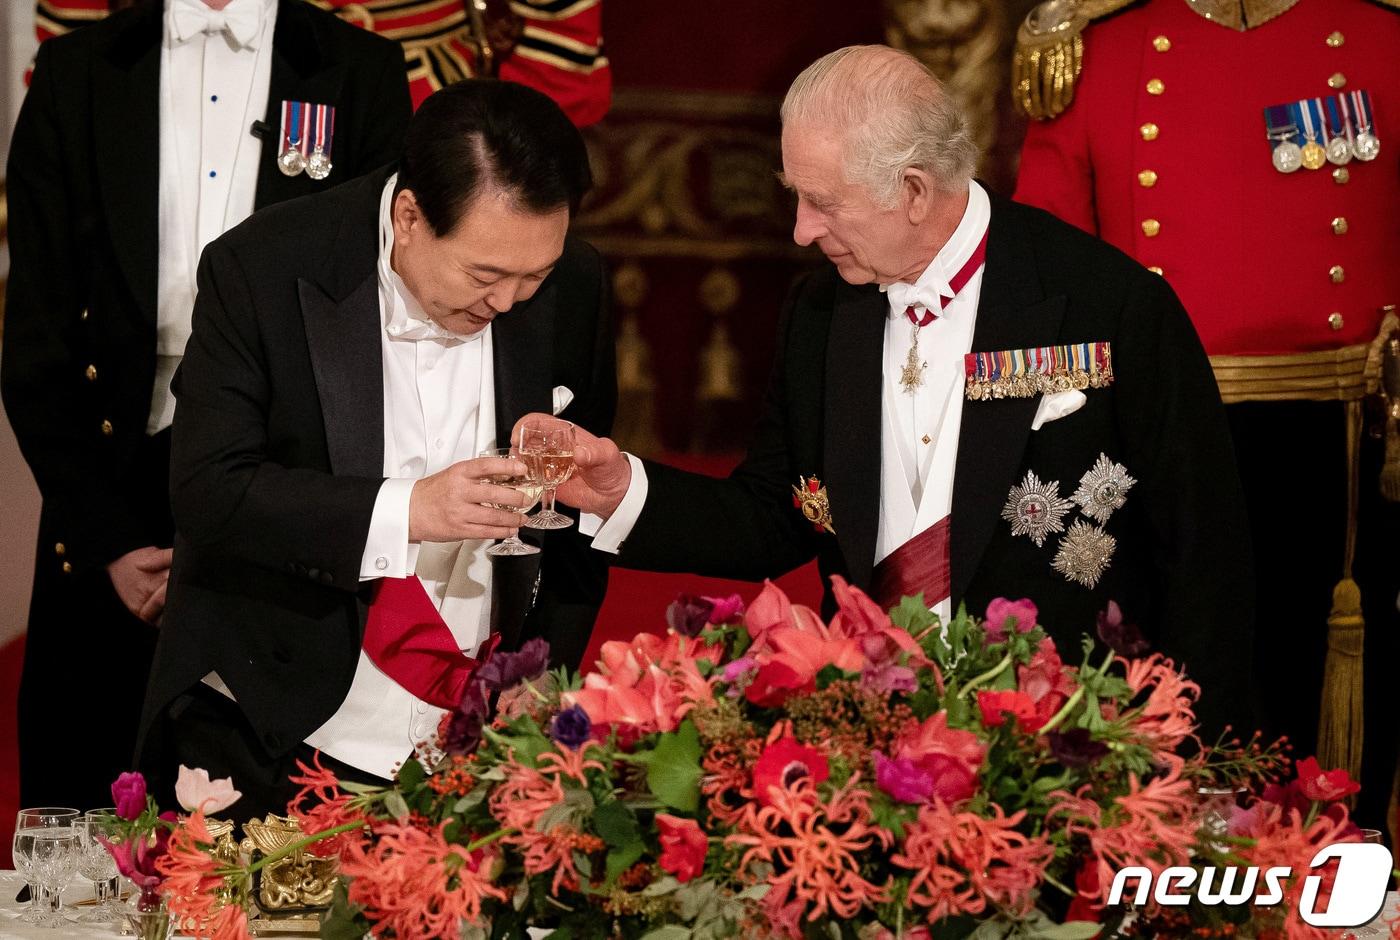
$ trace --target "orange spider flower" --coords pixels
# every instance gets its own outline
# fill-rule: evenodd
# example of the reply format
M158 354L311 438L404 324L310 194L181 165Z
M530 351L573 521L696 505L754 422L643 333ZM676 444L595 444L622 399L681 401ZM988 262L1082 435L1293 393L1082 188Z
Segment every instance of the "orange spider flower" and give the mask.
M1007 818L999 806L992 805L993 816L988 819L971 812L957 812L940 799L921 808L917 820L908 828L900 852L891 857L895 864L913 871L908 897L910 903L926 909L930 923L961 914L979 915L990 905L1023 917L1033 905L1036 890L1055 851L1044 837L1030 838L1015 830L1026 815L1022 810Z
M479 921L485 900L505 900L508 894L488 880L497 857L488 851L468 852L464 845L449 844L443 836L444 825L426 830L408 824L392 823L378 828L373 844L351 844L341 862L341 873L351 879L348 890L350 902L364 907L378 934L405 940L428 940L459 935L462 924Z
M1132 722L1133 729L1143 742L1161 757L1174 753L1180 744L1192 736L1196 726L1194 706L1201 689L1177 669L1173 661L1157 654L1140 659L1118 659L1126 668L1126 680L1136 697L1145 690L1150 690L1138 716Z
M165 877L161 890L167 896L169 909L194 937L212 940L247 940L250 936L246 915L237 904L219 907L218 891L225 885L220 862L212 854L214 839L209 832L203 810L197 810L178 825L170 838L167 854L156 862L156 868Z
M553 871L552 889L557 893L561 888L576 889L581 881L573 859L575 850L591 851L602 846L593 845L594 838L580 833L572 825L560 824L542 832L537 827L540 816L565 801L565 793L562 778L569 777L582 782L587 769L603 769L599 762L582 758L586 748L566 754L545 753L538 759L544 767L536 769L512 761L505 765L506 777L491 794L489 805L492 816L504 827L515 831L502 841L522 852L525 873L532 875Z
M1179 758L1171 762L1167 773L1143 785L1136 775L1129 775L1129 793L1118 797L1109 807L1103 807L1088 795L1092 785L1086 785L1072 795L1062 791L1050 795L1055 803L1047 815L1047 826L1062 818L1067 835L1086 837L1096 864L1096 879L1085 880L1100 887L1097 901L1105 903L1116 871L1125 866L1147 867L1155 878L1169 866L1188 864L1198 827L1194 788L1191 780L1181 778L1183 764Z
M298 820L304 833L315 834L352 822L364 822L363 814L351 808L352 795L340 789L337 776L321 764L320 751L315 751L311 767L300 760L296 761L299 773L290 777L290 781L302 787L288 804L287 815ZM309 850L314 854L322 857L339 856L350 843L362 841L367 836L367 831L362 829L348 831L314 844Z
M1289 867L1296 874L1284 886L1283 906L1287 913L1284 920L1284 934L1287 940L1320 940L1333 936L1336 932L1304 924L1298 913L1298 906L1311 860L1320 847L1339 842L1356 841L1358 835L1343 806L1336 811L1321 814L1307 826L1300 811L1260 800L1247 810L1237 815L1231 831L1254 840L1254 845L1238 847L1237 853L1258 868ZM1335 876L1335 868L1323 871L1323 887L1317 900L1318 909L1325 909Z
M887 886L874 885L861 875L862 854L876 844L887 850L894 840L889 831L874 825L869 808L869 793L859 787L859 773L855 775L825 803L820 800L809 778L801 777L788 786L770 788L771 805L747 805L735 833L726 838L726 845L747 846L738 867L742 873L759 861L774 867L766 882L785 899L789 893L807 906L809 921L829 914L845 919L853 917L863 908L888 901Z

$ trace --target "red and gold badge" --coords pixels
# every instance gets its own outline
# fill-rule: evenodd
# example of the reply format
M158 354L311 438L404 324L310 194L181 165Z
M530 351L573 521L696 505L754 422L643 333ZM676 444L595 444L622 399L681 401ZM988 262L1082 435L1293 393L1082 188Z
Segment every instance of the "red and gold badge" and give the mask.
M832 523L828 493L817 477L806 478L800 476L798 485L793 485L794 507L800 509L804 517L813 524L814 529L819 532L824 531L834 534Z

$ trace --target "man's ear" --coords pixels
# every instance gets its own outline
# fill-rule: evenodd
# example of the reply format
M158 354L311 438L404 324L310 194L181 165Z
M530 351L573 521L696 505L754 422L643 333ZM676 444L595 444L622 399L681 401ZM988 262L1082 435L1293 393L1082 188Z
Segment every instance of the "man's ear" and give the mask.
M415 194L409 188L400 191L395 195L391 212L391 219L394 230L397 234L404 235L427 223L417 202Z
M916 167L908 167L904 172L901 180L900 191L901 202L908 222L913 225L922 224L934 211L937 194L933 179L924 171Z

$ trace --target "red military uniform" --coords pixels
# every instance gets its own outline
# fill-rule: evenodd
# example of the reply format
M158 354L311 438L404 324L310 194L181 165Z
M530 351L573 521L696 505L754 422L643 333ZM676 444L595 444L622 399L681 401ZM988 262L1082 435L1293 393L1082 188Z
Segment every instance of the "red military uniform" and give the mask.
M1347 463L1346 422L1358 427L1367 353L1400 300L1400 17L1393 0L1054 0L1037 8L1023 26L1017 59L1019 99L1034 118L1025 141L1016 196L1097 234L1169 280L1190 314L1213 362L1229 409L1254 532L1257 573L1256 677L1266 723L1294 737L1301 756L1312 754L1333 585L1342 575L1347 532L1346 474L1359 472L1361 499L1355 573L1365 599L1368 682L1366 689L1367 813L1376 826L1394 774L1397 700L1392 671L1396 655L1399 507L1380 498L1376 482L1383 448L1378 440L1364 439L1360 458ZM1369 92L1380 149L1377 159L1282 173L1273 165L1264 112L1267 107L1363 89Z
M509 4L512 37L511 48L498 60L496 73L501 78L527 85L549 94L579 127L595 123L607 113L611 98L611 71L601 41L601 0L518 0ZM396 41L403 45L414 107L439 87L478 74L477 45L465 0L429 0L419 3L405 3L401 0L314 0L318 5L335 11L341 18ZM109 0L37 0L36 27L40 41L107 15Z

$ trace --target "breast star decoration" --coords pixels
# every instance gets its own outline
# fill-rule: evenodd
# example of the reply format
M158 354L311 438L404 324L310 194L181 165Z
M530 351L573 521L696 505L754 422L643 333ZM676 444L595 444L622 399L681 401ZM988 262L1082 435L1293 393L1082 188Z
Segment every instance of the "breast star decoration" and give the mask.
M1000 516L1011 524L1012 536L1026 535L1039 549L1051 534L1060 534L1051 566L1067 579L1091 589L1095 587L1109 567L1116 550L1116 539L1103 528L1114 512L1123 507L1127 494L1138 481L1120 464L1101 453L1092 467L1081 476L1077 488L1069 500L1061 498L1058 481L1042 482L1033 471L1028 471L1022 482L1011 489ZM1077 509L1082 518L1074 519L1066 529L1066 516Z
M1122 507L1126 500L1126 493L1137 483L1136 479L1128 474L1124 466L1111 460L1105 454L1101 454L1094 466L1081 477L1079 486L1071 498L1073 502L1079 505L1084 515L1101 523L1106 523L1114 511Z
M1064 531L1064 516L1073 508L1073 504L1059 496L1059 481L1041 482L1034 472L1028 471L1023 481L1011 489L1008 499L1001 512L1001 517L1011 523L1013 536L1027 535L1037 547L1042 547L1048 535Z
M1051 567L1070 580L1092 589L1107 569L1116 548L1116 539L1100 527L1076 519L1061 540Z

